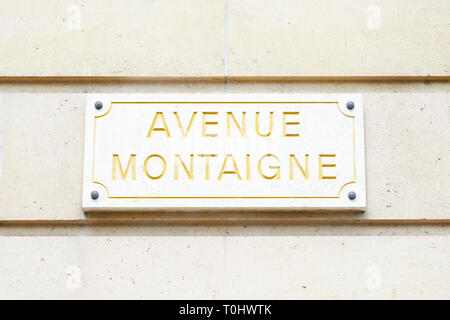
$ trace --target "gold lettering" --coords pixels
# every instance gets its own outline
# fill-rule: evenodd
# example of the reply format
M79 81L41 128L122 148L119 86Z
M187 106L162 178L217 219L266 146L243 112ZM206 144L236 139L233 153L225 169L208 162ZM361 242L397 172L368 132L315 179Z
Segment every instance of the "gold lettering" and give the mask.
M239 130L241 134L241 136L245 137L246 136L245 119L246 112L242 112L242 126L239 125L233 113L231 112L227 112L227 136L230 137L231 133L230 134L231 123L230 118L232 119L235 125Z
M132 173L132 180L136 180L136 154L131 154L124 173L118 154L113 154L112 163L112 179L116 181L116 170L117 166L118 166L120 174L122 180L126 180L126 176L127 176L130 169L131 167Z
M279 180L280 178L280 166L267 166L271 169L275 169L276 171L274 175L270 176L265 175L262 171L261 165L263 160L268 157L272 157L276 159L279 163L279 158L276 156L272 154L266 154L262 156L258 162L258 171L261 176L266 179L270 180L275 179Z
M283 112L283 137L290 137L299 136L299 133L287 133L287 126L290 125L298 125L301 123L297 121L286 121L286 116L291 115L299 115L299 112Z
M270 116L269 129L268 133L264 134L260 133L260 125L259 116L260 112L256 112L255 120L256 132L259 136L263 137L267 137L271 135L272 130L273 126L273 116L274 112L270 112Z
M150 128L147 135L147 138L150 138L153 131L163 131L165 132L167 137L171 137L167 124L165 120L163 112L156 112L154 117ZM158 118L161 118L163 126L164 127L155 127L157 122Z
M188 171L187 167L181 158L182 157L178 154L175 154L175 174L174 179L177 180L179 179L178 170L179 172L178 163L180 162L187 175L190 180L193 180L194 176L194 162L193 160L194 154L191 154L190 157L190 168Z
M176 112L173 112L175 116L179 127L182 134L183 138L187 137L189 133L194 120L197 113L198 112L193 112L191 116L191 118L187 128L186 131L184 131L182 126L181 121L179 117L178 112L174 111Z
M223 173L224 174L236 174L239 180L242 180L235 161L232 155L231 154L227 154L225 158L219 175L218 180L222 180ZM234 170L230 171L230 170L225 171L225 169L227 162L228 158L232 158L230 159L234 162L233 163Z
M289 176L290 180L293 180L294 179L293 168L293 163L297 164L296 165L300 170L305 180L308 180L309 178L309 172L308 163L309 155L307 154L305 154L305 169L300 165L297 159L294 154L290 154L290 166L289 168L290 172Z
M217 154L198 154L199 157L204 157L205 159L205 180L209 180L210 176L210 158L213 157L217 157Z
M335 158L337 156L334 154L319 154L319 180L322 179L336 179L336 176L324 176L323 172L323 168L330 167L336 167L336 164L324 164L322 158L327 157L331 157Z
M143 168L145 173L150 179L155 180L160 179L165 173L167 168L167 164L164 158L161 156L157 154L153 154L146 158L146 159L144 163L144 167ZM156 176L151 176L148 171L148 162L151 158L155 158L153 157L159 158L162 162L163 165L163 169L160 175Z
M250 175L250 154L246 154L246 180L250 180L251 176Z
M216 125L219 123L216 121L207 121L206 117L208 116L206 115L216 115L219 113L217 112L202 112L202 137L217 137L217 133L206 133L207 129L207 125Z

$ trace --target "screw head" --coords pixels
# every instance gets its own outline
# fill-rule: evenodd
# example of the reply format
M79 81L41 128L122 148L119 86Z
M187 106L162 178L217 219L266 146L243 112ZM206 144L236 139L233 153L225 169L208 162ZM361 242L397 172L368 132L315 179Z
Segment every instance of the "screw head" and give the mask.
M354 102L352 101L348 101L346 107L347 105L347 109L351 110L354 109Z
M98 102L95 102L95 108L98 110L102 109L103 105L104 104L100 101L96 101Z
M95 200L99 198L99 194L98 191L92 191L91 193L91 197L94 201Z
M354 191L350 191L348 194L348 198L351 200L354 200L356 197L356 193Z

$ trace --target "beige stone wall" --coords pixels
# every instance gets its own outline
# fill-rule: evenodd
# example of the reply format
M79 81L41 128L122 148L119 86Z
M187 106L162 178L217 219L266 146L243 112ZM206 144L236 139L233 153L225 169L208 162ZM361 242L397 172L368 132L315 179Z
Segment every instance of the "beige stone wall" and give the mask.
M245 0L137 1L119 0L112 6L108 0L86 1L60 0L46 0L34 3L26 0L4 1L0 4L0 19L2 23L0 38L2 45L0 60L9 62L0 66L1 74L7 76L65 76L220 77L224 75L245 77L254 76L335 77L362 76L386 77L395 76L449 76L448 39L450 35L448 17L449 3L445 0L390 0L362 1L344 0L337 2L330 0L303 1L293 0L271 1Z
M409 298L450 298L450 133L449 74L450 48L447 40L450 36L449 1L340 1L266 1L264 5L252 0L193 1L119 1L112 7L105 1L41 1L37 4L21 0L0 2L0 298ZM365 213L330 212L326 213L230 212L84 214L81 205L85 93L272 93L361 93L364 99L367 191L367 209Z

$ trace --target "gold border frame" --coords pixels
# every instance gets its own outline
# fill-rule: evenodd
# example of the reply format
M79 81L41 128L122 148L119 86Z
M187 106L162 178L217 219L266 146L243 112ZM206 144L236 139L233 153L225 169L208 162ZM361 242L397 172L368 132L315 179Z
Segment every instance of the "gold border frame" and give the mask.
M98 184L105 188L108 199L339 199L343 188L348 185L356 182L356 165L355 142L355 116L351 116L344 113L342 111L339 107L339 102L335 101L328 101L323 102L313 101L308 102L290 101L275 102L271 101L252 102L246 101L227 101L221 102L211 101L189 102L184 101L180 102L179 101L161 102L157 101L147 102L126 102L118 101L116 102L112 101L110 107L106 113L98 116L94 116L93 151L92 174L92 183ZM316 104L336 104L338 111L345 116L353 119L353 157L354 177L353 181L345 183L340 189L337 196L276 196L272 197L250 196L188 196L165 196L151 197L143 196L139 197L123 196L111 196L108 188L102 183L95 180L95 169L96 123L97 119L107 116L112 108L113 104L243 104L241 103L254 104Z

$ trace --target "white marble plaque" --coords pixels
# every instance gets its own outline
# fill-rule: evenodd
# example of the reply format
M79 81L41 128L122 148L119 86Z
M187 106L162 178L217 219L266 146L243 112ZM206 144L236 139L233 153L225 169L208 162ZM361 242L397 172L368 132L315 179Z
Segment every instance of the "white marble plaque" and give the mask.
M119 95L97 94L87 96L84 175L83 190L83 207L85 211L136 210L247 209L251 210L274 209L308 210L313 209L346 210L364 210L366 201L365 182L363 112L362 96L355 94L313 95L281 94ZM96 108L96 102L102 102L102 108ZM353 108L347 106L349 101L353 102Z

